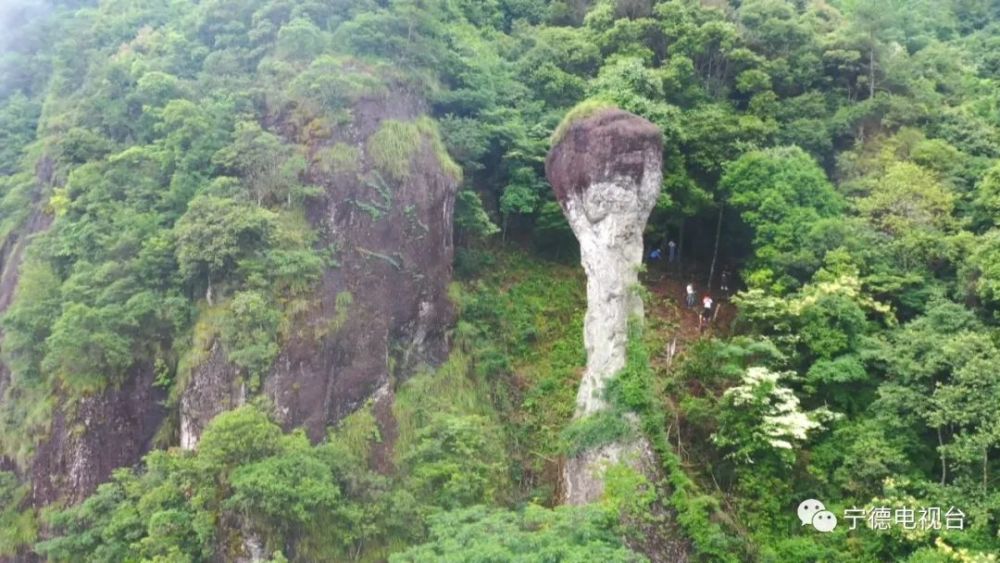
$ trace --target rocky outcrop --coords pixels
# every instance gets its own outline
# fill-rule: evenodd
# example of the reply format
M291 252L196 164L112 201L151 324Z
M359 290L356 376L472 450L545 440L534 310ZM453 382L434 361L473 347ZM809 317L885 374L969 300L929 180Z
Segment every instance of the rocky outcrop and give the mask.
M604 394L606 383L626 366L626 349L630 320L643 318L642 302L636 291L643 250L642 231L661 190L662 138L660 130L650 122L622 110L605 109L569 125L565 134L550 151L546 163L546 173L566 217L580 244L581 260L587 276L587 307L584 330L587 364L577 396L576 416L580 418L608 408ZM563 496L570 504L581 504L597 499L603 491L599 474L600 465L624 460L631 451L640 457L650 449L643 443L625 444L608 444L585 452L566 461L563 476Z
M303 426L312 440L322 440L329 426L363 405L380 390L390 390L395 379L403 379L416 365L442 363L448 352L446 333L454 319L446 291L452 279L452 214L458 181L426 120L420 120L426 110L419 98L393 88L390 94L363 99L353 108L354 122L312 148L316 154L334 147L357 158L327 172L313 171L311 181L326 188L323 200L309 209L309 220L322 235L321 246L335 250L336 265L327 270L313 297L313 306L296 320L270 372L263 379L263 393L271 400L277 416L286 428ZM210 418L245 401L238 370L226 362L220 350L213 350L205 364L196 368L182 396L180 418L182 446L193 447ZM389 172L372 155L371 140L387 123L402 124L402 129L419 132L410 148ZM395 421L379 417L380 430L391 435ZM286 130L288 137L300 136L298 131Z
M354 148L361 157L355 165L342 167L327 175L316 172L313 180L327 189L323 203L313 208L310 219L323 235L323 244L336 249L339 265L327 271L316 296L317 306L289 339L263 386L286 426L304 426L312 439L322 439L328 426L360 407L395 376L403 379L417 364L438 364L447 357L446 331L451 327L453 312L446 293L452 277L452 216L458 181L433 132L415 125L426 110L419 98L407 94L404 89L391 89L392 95L364 99L355 106L353 125L315 148L316 152L338 144ZM419 132L412 145L388 171L373 155L372 138L389 124L401 125L401 129Z
M138 364L120 386L110 387L98 393L84 397L72 405L61 400L54 413L48 439L40 444L32 461L31 476L34 504L41 506L59 500L73 503L81 501L107 479L116 468L136 464L144 454L150 450L154 438L167 413L162 404L167 394L155 384L155 371L152 365Z
M245 404L247 391L245 383L235 366L228 362L221 345L217 340L212 343L207 359L192 370L191 378L181 395L179 429L180 446L184 449L194 449L205 428L214 417L221 413Z
M454 317L447 295L452 265L452 215L458 180L456 168L444 152L421 97L395 85L383 92L358 101L352 109L352 121L309 147L316 154L336 146L342 155L332 173L327 166L316 166L309 180L325 188L325 194L307 210L307 217L321 235L317 244L331 255L331 262L309 304L290 324L279 355L259 389L250 389L245 377L227 358L222 343L212 342L201 352L204 359L182 378L174 413L167 408L167 392L156 385L156 369L145 362L134 365L119 383L74 401L65 400L56 389L50 428L23 469L33 488L32 503L39 507L56 501L72 503L84 499L118 467L135 465L153 445L154 437L176 436L184 448L194 448L206 425L218 414L246 402L254 394L265 394L285 428L304 427L313 441L324 438L329 427L375 397L380 428L389 437L395 432L391 406L393 385L420 364L439 365L448 355L447 333ZM37 211L0 246L0 313L10 304L27 239L50 225L52 217ZM389 123L414 134L394 162L373 157L371 139ZM278 117L269 127L299 140L306 135ZM391 468L392 451L380 451L376 461L379 467ZM0 393L11 377L0 363ZM11 460L0 460L0 467L13 467Z

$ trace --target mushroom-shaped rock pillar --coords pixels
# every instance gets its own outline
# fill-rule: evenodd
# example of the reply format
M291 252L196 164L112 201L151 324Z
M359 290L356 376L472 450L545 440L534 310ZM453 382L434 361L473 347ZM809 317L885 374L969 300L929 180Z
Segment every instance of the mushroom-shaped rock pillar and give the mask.
M661 190L662 172L662 134L658 127L643 118L619 109L607 108L570 123L561 138L555 141L546 161L546 175L580 245L581 259L587 278L587 307L584 330L587 365L577 394L576 418L585 417L607 408L604 392L607 382L625 367L630 318L642 319L642 301L636 290L643 249L642 233ZM603 491L602 480L593 476L595 462L619 462L627 450L649 449L637 444L609 444L567 460L563 477L563 498L569 504L582 504L597 499Z

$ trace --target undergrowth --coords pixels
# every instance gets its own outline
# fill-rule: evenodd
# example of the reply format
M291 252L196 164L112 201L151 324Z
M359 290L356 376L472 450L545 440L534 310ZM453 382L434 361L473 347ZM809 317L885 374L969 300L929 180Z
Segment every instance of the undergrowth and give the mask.
M458 182L462 177L461 169L450 157L443 143L436 122L425 116L412 121L388 120L383 121L378 131L369 138L367 145L367 153L378 169L397 181L405 180L411 175L411 160L420 148L422 141L427 140L444 172Z
M677 521L701 558L712 561L740 561L741 543L717 522L723 520L721 506L716 498L703 492L683 468L679 457L668 439L665 412L655 394L653 372L650 366L649 353L641 322L632 321L629 327L626 367L607 385L607 396L614 409L620 412L634 412L639 416L643 432L653 448L664 472L666 482L663 488L670 496L664 500L676 513Z

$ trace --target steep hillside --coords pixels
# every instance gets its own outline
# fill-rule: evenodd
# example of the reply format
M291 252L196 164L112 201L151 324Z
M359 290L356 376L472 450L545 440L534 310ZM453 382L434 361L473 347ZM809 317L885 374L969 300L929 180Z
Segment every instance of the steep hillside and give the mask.
M1000 549L1000 410L1000 87L1000 4L973 0L13 0L0 2L0 561L466 561L489 553L494 560L607 561L990 561ZM577 239L545 174L545 157L580 120L614 108L632 114L663 147L648 154L663 176L645 230L627 236L630 261L605 296L646 312L645 324L585 319L588 284ZM644 465L614 462L601 469L602 490L577 507L560 477L582 451L631 440L647 445ZM587 325L615 338L615 369L602 373L604 415L574 418L581 381L587 373ZM598 161L582 146L563 175L603 178L591 196L599 208L639 163L611 145ZM841 523L826 534L796 514L803 500L818 499ZM927 507L940 507L953 526L901 526ZM892 518L889 526L847 525L854 510ZM715 304L699 323L703 297Z

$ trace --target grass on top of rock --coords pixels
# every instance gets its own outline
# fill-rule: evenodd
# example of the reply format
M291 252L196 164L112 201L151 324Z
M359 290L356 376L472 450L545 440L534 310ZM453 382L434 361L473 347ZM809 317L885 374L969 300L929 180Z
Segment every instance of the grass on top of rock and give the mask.
M610 101L598 98L590 98L579 103L567 112L550 137L550 145L554 146L560 142L568 131L571 125L576 122L590 117L603 110L612 109L617 109L617 105Z
M397 181L403 181L411 175L411 161L425 139L429 144L443 172L456 181L460 181L462 176L461 168L452 160L444 145L436 121L426 116L410 121L404 121L389 119L383 121L380 127L367 141L367 153L378 169Z

